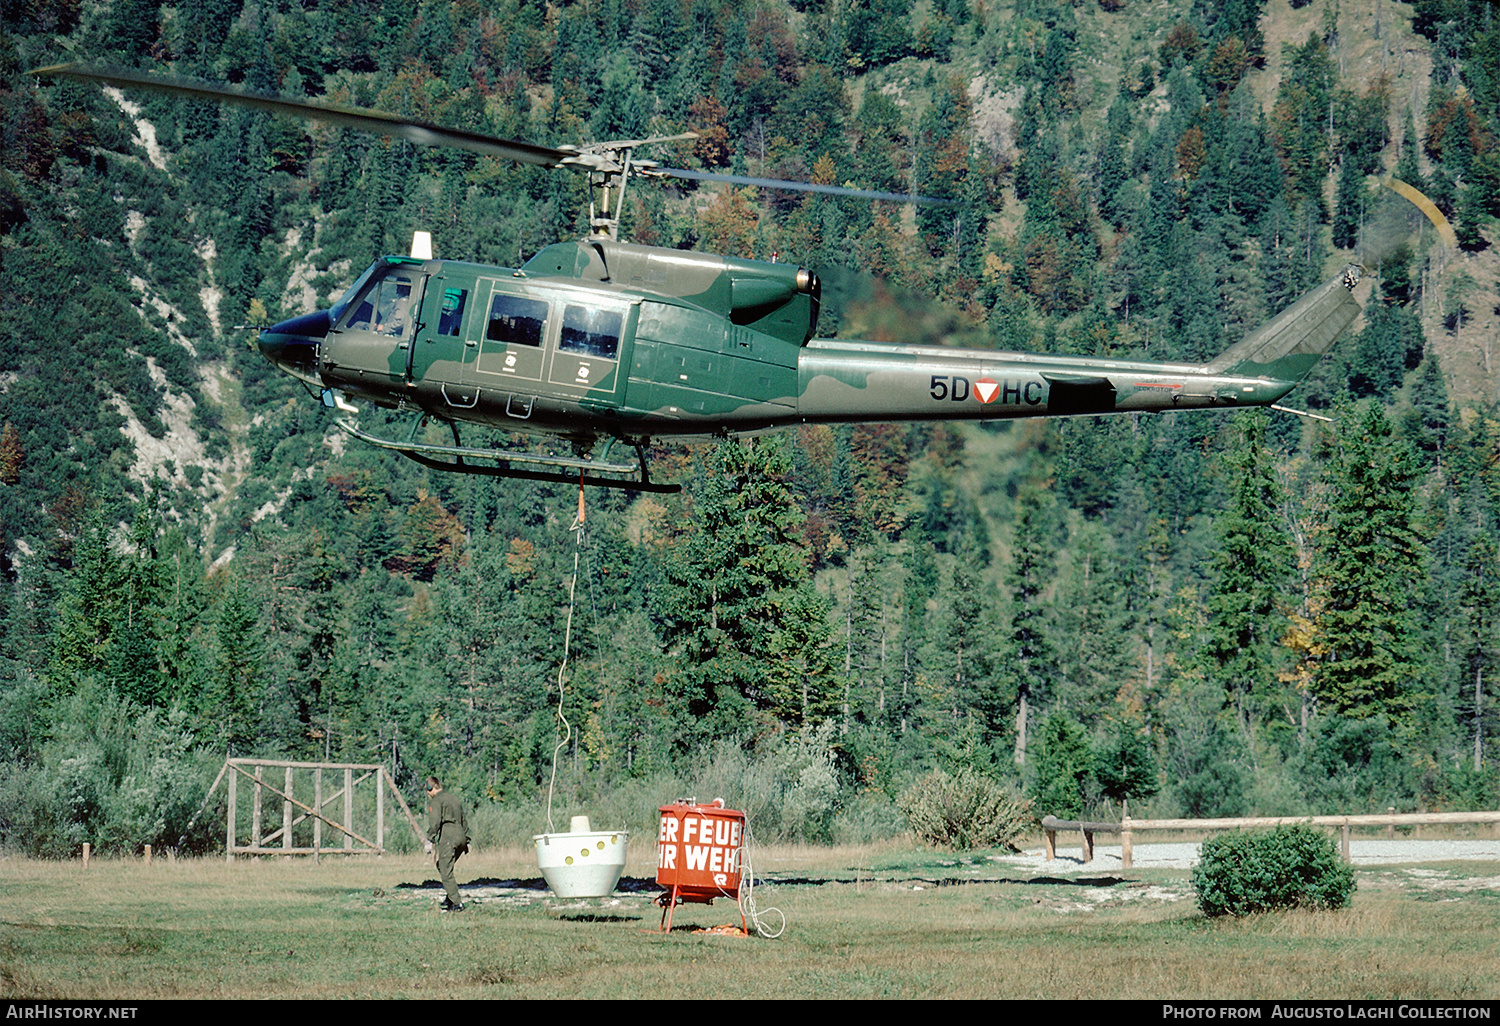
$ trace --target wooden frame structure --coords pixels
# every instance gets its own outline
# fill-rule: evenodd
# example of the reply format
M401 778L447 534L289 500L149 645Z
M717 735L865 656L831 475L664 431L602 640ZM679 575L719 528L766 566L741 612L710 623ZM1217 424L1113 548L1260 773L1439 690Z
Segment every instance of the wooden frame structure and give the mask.
M237 855L312 855L315 862L323 855L385 854L385 817L387 789L420 842L426 841L420 826L385 767L375 764L330 763L228 758L205 799L204 806L227 776L226 857L231 863ZM355 830L355 789L359 784L375 780L373 840ZM240 780L243 776L252 788L250 842L239 843L237 818ZM266 792L281 799L280 825L267 832L262 810ZM294 828L310 819L312 832L311 845L295 845ZM297 798L297 772L311 775L310 792L300 791L308 800ZM325 772L339 774L341 783L325 794ZM332 831L338 844L324 844L324 826ZM340 802L338 812L329 812L327 806ZM265 772L280 769L280 774Z

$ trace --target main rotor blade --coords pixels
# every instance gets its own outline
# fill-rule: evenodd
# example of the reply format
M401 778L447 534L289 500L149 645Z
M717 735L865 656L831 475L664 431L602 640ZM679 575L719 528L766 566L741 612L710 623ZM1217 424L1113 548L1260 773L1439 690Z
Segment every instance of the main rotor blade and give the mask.
M720 181L734 184L755 186L763 188L813 192L867 199L951 207L959 206L958 201L921 196L914 194L903 194L829 185L659 167L651 169L650 173L689 180Z
M198 99L227 103L399 138L420 145L455 148L541 167L614 170L612 151L649 143L692 138L693 134L652 139L555 148L496 138L401 117L372 109L295 99L172 76L154 76L123 68L70 63L31 70L26 74L40 76L66 76L128 88L139 88ZM641 173L701 181L715 181L773 189L811 192L873 200L951 207L960 206L954 200L847 187L652 166L651 162L641 162Z
M292 99L181 78L150 76L126 69L71 63L32 70L26 74L42 76L65 76L103 82L123 88L141 88L193 98L223 102L390 136L421 145L449 147L548 168L562 166L574 153L511 140L505 140L408 119L370 109Z

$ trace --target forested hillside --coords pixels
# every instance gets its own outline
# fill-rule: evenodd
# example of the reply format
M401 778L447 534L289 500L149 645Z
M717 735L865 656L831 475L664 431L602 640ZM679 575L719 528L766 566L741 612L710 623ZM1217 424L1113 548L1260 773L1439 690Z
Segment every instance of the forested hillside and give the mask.
M1500 427L1493 348L1500 335L1500 30L1495 3L1472 0L1075 0L574 0L264 0L0 0L0 570L0 846L42 854L175 843L226 754L386 762L409 792L430 771L472 800L533 814L549 776L565 635L566 801L659 803L711 777L766 837L857 840L902 830L897 799L928 771L970 768L1032 797L1036 813L1235 815L1496 806L1500 632ZM361 105L539 145L699 131L653 155L666 164L951 198L945 209L716 186L633 187L623 233L636 242L807 264L828 281L821 334L1039 351L1206 360L1352 260L1368 266L1355 328L1287 402L1327 422L1282 413L1145 415L992 425L812 427L747 441L655 447L654 476L684 482L680 496L590 493L586 532L572 531L577 499L565 487L440 475L346 439L312 397L261 359L245 329L328 304L377 254L404 252L414 228L432 231L439 256L511 266L587 227L583 183L566 175L213 105L27 76L25 70L77 58ZM1456 251L1379 181L1391 175L1426 192L1458 231ZM200 825L189 846L221 844Z

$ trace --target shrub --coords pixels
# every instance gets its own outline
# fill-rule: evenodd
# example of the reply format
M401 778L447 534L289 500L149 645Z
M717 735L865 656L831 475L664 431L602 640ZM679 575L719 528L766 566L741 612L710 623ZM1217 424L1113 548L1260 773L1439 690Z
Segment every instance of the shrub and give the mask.
M880 790L872 790L856 795L842 805L832 822L831 837L834 844L862 845L890 839L902 834L909 828L906 819L892 800Z
M1210 838L1202 844L1200 861L1191 875L1199 906L1207 916L1238 915L1284 908L1340 908L1348 906L1355 884L1353 869L1341 862L1333 839L1307 825L1282 826L1265 833L1232 833Z
M60 783L56 776L39 766L0 761L0 851L22 853L35 858L65 858L70 856L78 839L62 813L63 801Z
M1031 822L1030 805L993 780L965 766L952 776L941 770L934 770L918 780L896 802L919 839L935 846L952 849L1003 847L1015 850L1014 841Z
M730 739L715 746L706 762L691 768L685 774L693 784L692 794L705 801L722 796L729 808L745 812L751 834L763 843L777 842L822 844L830 842L832 822L844 799L838 778L834 745L837 727L831 720L816 726L772 735L749 749Z

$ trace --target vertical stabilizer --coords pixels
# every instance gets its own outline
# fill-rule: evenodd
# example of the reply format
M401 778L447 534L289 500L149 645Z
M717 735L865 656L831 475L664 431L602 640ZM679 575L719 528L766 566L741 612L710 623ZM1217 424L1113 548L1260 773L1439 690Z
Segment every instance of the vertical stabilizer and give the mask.
M1204 366L1208 373L1234 376L1263 377L1290 382L1300 381L1330 348L1342 332L1362 310L1351 294L1359 280L1360 267L1350 264L1337 276L1305 295L1289 308Z

